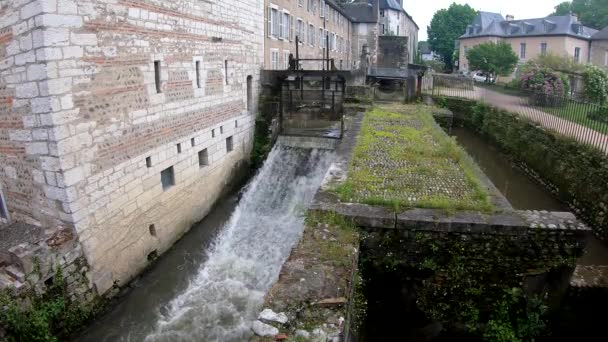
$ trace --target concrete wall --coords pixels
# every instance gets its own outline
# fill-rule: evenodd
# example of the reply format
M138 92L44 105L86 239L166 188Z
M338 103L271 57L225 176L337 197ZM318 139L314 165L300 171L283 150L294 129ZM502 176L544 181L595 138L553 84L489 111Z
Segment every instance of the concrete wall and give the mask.
M379 36L379 45L377 63L377 67L390 68L397 68L406 69L410 60L408 37L402 36Z
M4 27L0 35L1 71L0 149L3 167L1 177L12 219L39 225L64 224L75 229L92 270L92 281L102 294L114 283L123 284L148 264L148 255L161 254L195 222L203 218L228 181L235 166L247 158L251 145L255 107L254 99L247 110L247 83L251 84L250 98L256 99L260 68L263 63L263 8L260 0L248 0L212 2L193 0L163 1L145 0L39 0L28 3L13 0L0 11ZM173 166L175 185L163 190L160 172ZM208 166L199 167L198 153L207 148ZM155 78L155 60L160 64L158 93ZM227 137L233 138L233 151L227 151Z
M591 64L608 69L608 40L596 40L592 42L591 51L591 61L590 59Z
M334 58L336 68L343 70L350 70L353 62L351 50L351 40L353 24L344 16L333 7L326 5L324 11L319 10L325 1L313 0L301 0L302 6L299 6L297 0L264 0L265 15L264 48L264 68L268 70L277 69L287 69L289 53L296 55L295 38L297 34L296 28L298 19L301 19L305 26L304 36L299 38L302 42L299 47L300 58L325 58L324 52L326 47L325 42L321 46L320 31L321 27L330 34L334 33L343 42L330 48L330 58ZM271 35L269 21L270 8L276 9L280 13L285 13L290 16L289 33L287 39ZM303 62L301 66L305 69L321 69L321 62ZM311 24L314 29L313 42L308 41L308 33ZM273 52L278 53L278 63L273 64L272 57Z

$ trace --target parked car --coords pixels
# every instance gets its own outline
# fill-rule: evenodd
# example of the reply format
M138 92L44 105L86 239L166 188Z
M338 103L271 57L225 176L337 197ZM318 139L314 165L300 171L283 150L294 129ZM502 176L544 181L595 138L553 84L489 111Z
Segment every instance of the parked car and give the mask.
M474 73L472 77L475 82L486 82L493 83L494 81L494 79L486 74L485 73L477 72L478 73Z

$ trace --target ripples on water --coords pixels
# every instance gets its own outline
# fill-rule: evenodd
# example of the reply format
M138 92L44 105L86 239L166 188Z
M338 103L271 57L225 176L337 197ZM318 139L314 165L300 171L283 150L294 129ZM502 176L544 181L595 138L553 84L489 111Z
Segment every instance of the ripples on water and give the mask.
M277 279L282 265L301 235L304 221L304 212L319 187L332 159L332 154L326 151L294 149L276 146L270 154L266 163L249 185L238 206L210 249L207 262L202 265L186 290L175 298L164 308L159 316L155 331L146 337L147 342L172 341L242 341L251 336L250 327L252 321L261 309L265 294Z

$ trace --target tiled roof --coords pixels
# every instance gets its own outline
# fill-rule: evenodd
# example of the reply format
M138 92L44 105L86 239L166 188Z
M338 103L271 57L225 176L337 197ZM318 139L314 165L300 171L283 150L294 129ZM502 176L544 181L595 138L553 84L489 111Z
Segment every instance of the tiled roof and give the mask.
M599 31L582 25L575 16L568 15L562 16L551 16L544 18L506 21L500 14L487 12L480 12L474 20L472 24L468 26L466 32L459 38L468 38L484 36L509 37L534 36L567 35L584 39L589 39Z
M599 31L594 35L592 37L593 40L608 40L608 27L607 27Z
M378 16L377 9L374 5L373 0L368 0L368 2L360 2L345 4L342 5L342 7L347 14L351 17L352 21L356 22L365 23L374 23L378 21Z
M395 0L381 0L379 1L380 9L390 9L398 11L403 11L403 10L400 4Z

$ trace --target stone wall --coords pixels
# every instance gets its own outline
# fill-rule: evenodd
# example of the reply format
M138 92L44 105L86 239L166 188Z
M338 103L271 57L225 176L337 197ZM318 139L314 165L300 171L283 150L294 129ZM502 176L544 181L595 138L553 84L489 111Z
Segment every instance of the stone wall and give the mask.
M608 49L608 40L593 40L591 44L590 63L599 67L606 69L608 69L608 61L607 57Z
M557 195L563 201L569 204L573 212L581 219L591 226L596 236L604 240L608 239L608 161L608 157L601 151L593 147L581 144L574 140L552 133L517 115L487 106L479 106L473 101L446 98L442 100L454 113L456 117L480 132L502 148L529 173Z
M406 69L408 65L409 61L408 37L392 36L380 36L379 38L377 66L383 68L391 68Z
M0 15L6 25L0 34L0 53L7 57L0 62L0 147L2 162L0 177L12 219L42 226L62 225L74 229L92 269L92 281L103 294L114 284L123 284L149 264L150 259L168 249L191 225L204 217L238 166L247 158L251 147L259 70L263 63L263 5L258 1L136 0L39 0L30 2L13 0L3 4ZM164 187L161 181L162 170L166 170Z

